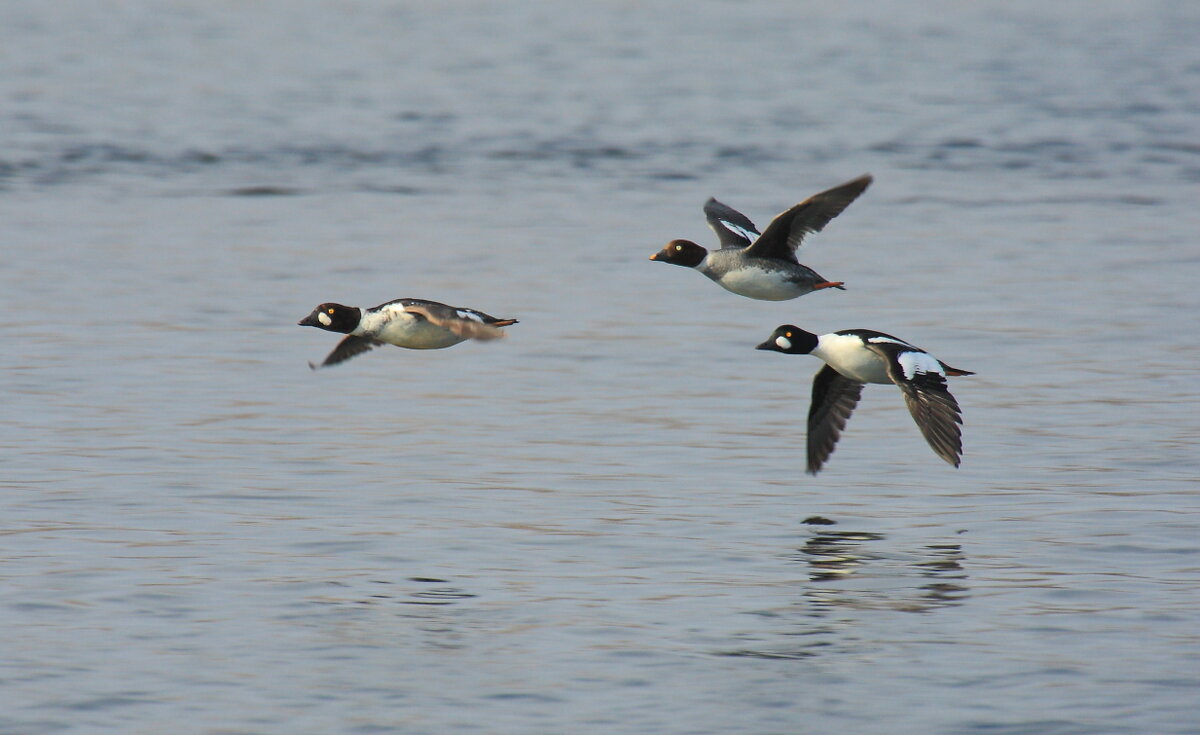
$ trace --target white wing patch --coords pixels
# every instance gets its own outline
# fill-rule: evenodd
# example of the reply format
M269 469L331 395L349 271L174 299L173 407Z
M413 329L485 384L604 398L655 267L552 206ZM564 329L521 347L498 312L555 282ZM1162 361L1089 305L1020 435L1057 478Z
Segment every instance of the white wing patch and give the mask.
M459 309L455 311L459 318L471 320L481 323L484 321L478 314L472 311L464 310Z
M897 361L902 370L906 380L912 380L917 373L933 373L945 375L938 361L931 355L922 351L908 351L898 354Z
M363 313L360 323L353 334L374 336L381 333L385 330L400 328L404 328L420 318L414 314L407 312L402 304L396 303L387 305L375 312L368 311Z
M897 338L885 337L878 336L867 339L867 343L878 344L886 343L895 344L911 348L913 345Z
M726 220L719 219L720 224L728 230L752 242L760 235Z
M398 302L385 305L382 309L371 314L385 323L391 320L401 316L412 319L412 315L407 312L405 306Z

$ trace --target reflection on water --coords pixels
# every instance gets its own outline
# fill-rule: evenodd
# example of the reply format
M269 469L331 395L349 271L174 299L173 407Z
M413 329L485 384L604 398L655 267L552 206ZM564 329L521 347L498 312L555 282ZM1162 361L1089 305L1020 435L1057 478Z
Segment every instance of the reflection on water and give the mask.
M831 608L888 609L905 612L930 612L944 607L961 605L970 595L965 581L968 576L963 567L964 554L960 544L927 544L911 552L878 549L878 543L886 540L884 534L852 531L822 531L811 537L790 559L808 564L810 581L823 584L805 590L814 616L828 614Z
M961 563L964 558L961 546L957 544L934 544L925 547L933 558L927 561L919 562L916 566L923 569L922 575L932 580L922 587L930 604L929 610L939 607L959 605L970 596L968 587L964 582L948 580L966 580L968 577Z
M867 549L861 548L865 542L882 540L885 536L874 533L839 531L831 531L821 533L813 537L795 554L791 558L801 561L807 561L811 568L810 579L814 581L837 580L854 573L864 564L875 557Z
M903 613L931 613L945 608L961 606L970 597L962 545L955 543L928 543L912 549L889 547L887 535L875 532L822 530L785 558L807 565L809 583L800 592L803 602L787 608L754 612L758 617L790 619L788 628L757 646L719 652L720 655L769 659L797 659L848 651L854 647L858 637L851 632L861 623L856 616L863 611L887 611ZM834 525L834 521L809 519L804 522L811 525Z

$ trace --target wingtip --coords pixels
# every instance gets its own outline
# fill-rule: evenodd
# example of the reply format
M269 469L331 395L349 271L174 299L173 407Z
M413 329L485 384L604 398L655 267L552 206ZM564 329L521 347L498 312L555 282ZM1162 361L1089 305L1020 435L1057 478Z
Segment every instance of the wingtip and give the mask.
M860 188L860 193L867 188L873 183L874 179L873 175L868 172L848 181L844 186L856 186Z
M874 178L869 172L850 180L835 188L848 192L852 192L852 199L856 199L860 195L873 183Z

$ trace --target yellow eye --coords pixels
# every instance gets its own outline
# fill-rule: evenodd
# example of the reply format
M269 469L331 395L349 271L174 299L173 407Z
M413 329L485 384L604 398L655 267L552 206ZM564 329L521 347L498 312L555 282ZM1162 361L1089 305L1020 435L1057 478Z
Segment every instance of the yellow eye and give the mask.
M681 251L683 249L682 246L683 245L677 245L676 248L677 251Z
M335 309L331 308L330 307L327 311L327 313L332 315L335 311Z
M786 332L784 336L789 339L793 336L791 332L789 331L790 332Z

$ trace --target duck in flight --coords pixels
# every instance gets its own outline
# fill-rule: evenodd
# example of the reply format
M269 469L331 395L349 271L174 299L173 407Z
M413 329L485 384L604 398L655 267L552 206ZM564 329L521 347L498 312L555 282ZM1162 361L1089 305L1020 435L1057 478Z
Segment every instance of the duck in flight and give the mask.
M730 292L754 299L776 301L793 299L815 291L830 288L843 289L843 282L828 280L797 261L796 252L807 234L819 232L863 192L874 179L867 174L815 195L777 216L761 235L749 217L714 199L709 199L704 208L707 221L718 237L721 249L710 251L692 241L680 239L672 240L649 260L694 268Z
M381 345L388 344L410 349L439 349L449 347L469 339L490 340L505 336L501 328L517 323L517 319L500 319L473 309L452 306L423 299L401 298L367 309L323 302L297 324L347 335L319 365L309 363L312 369L334 365Z
M782 325L756 349L793 354L812 354L826 363L814 378L808 420L807 447L807 470L815 476L831 454L867 383L893 384L900 388L912 416L933 451L947 462L958 468L962 453L960 407L948 390L946 377L971 375L975 373L951 367L920 348L893 336L872 330L860 329L844 330L818 336L792 325Z

